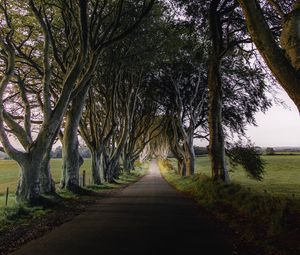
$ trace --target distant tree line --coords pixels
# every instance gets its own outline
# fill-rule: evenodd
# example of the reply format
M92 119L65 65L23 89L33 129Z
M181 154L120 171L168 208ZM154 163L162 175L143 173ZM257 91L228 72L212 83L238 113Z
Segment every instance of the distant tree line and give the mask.
M91 153L89 149L87 148L89 147L83 146L79 146L78 150L80 155L81 155L82 158L89 158L91 157ZM62 152L62 146L58 146L53 150L51 152L51 158L61 158L63 157Z

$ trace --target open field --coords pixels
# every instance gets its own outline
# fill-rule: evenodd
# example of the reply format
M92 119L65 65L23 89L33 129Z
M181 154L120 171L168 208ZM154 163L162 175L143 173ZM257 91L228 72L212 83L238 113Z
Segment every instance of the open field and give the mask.
M15 204L15 193L17 185L19 173L19 168L16 162L12 160L0 160L0 209L5 203L5 193L8 186L10 195L9 193L8 205L11 206ZM51 170L52 176L58 186L61 177L62 161L61 159L51 159L50 164L51 162ZM119 180L118 179L118 184L106 184L100 187L93 187L96 189L100 189L115 188L119 187L120 184L125 183L131 182L137 178L135 177L125 176L121 176ZM83 164L80 169L80 176L82 176L83 171L86 170L86 185L91 185L91 173L90 169L91 163L91 159L85 158ZM148 169L149 162L147 162L141 166L142 165L136 165L136 168L145 170Z
M11 160L0 160L0 194L4 193L7 187L9 187L9 190L13 192L16 190L17 182L19 174L19 167L15 161ZM53 179L54 179L57 184L60 181L62 161L61 159L51 159L51 168ZM85 159L83 164L81 168L81 174L83 170L86 170L87 180L87 184L90 177L90 168L91 160L89 159Z
M10 206L15 204L15 193L17 185L19 173L19 167L15 161L11 160L0 160L0 209L5 202L5 193L8 186L10 192L8 201L8 205ZM62 159L51 159L51 165L52 175L54 180L58 184L60 180L61 173ZM90 174L90 169L91 159L85 159L80 171L86 170L86 176L87 184L89 184Z
M300 197L300 155L275 155L271 156L262 156L266 163L264 180L260 182L250 179L242 168L237 167L237 169L230 173L231 179L236 182L240 183L252 189L263 192L265 191L281 195L295 196ZM11 160L0 160L0 194L2 199L7 186L11 192L15 192L19 173L19 168L15 161ZM210 163L207 156L197 157L196 164L197 173L202 173L210 176ZM61 159L52 159L51 164L52 174L54 179L58 184L61 174ZM85 159L81 169L81 175L83 170L86 170L86 176L87 184L89 184L90 174L90 167L91 159Z
M300 155L274 155L270 156L262 156L266 163L265 169L265 173L263 181L257 181L249 178L245 172L240 166L235 169L230 168L230 175L232 181L237 182L250 188L256 191L263 192L267 192L278 195L283 195L291 197L295 196L299 198L300 196ZM199 173L205 174L210 176L210 164L209 159L206 155L202 157L198 157L196 161L196 171Z

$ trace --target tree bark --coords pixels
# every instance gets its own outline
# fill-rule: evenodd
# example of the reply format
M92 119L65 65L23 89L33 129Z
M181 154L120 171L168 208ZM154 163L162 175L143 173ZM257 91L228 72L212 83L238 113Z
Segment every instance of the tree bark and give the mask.
M99 185L102 183L101 176L101 172L100 174L101 168L101 154L97 151L91 151L92 162L91 164L92 182L94 184Z
M184 167L184 163L182 159L177 159L177 172L178 174L183 176L185 173L184 169L183 171Z
M109 183L114 183L116 178L118 178L120 172L119 159L120 158L119 156L111 158L109 161L106 162L105 176L106 174L106 181Z
M22 160L21 162L18 162L21 168L19 181L18 184L16 193L17 201L21 203L25 203L34 204L39 200L40 196L40 181L39 176L42 158L42 154L38 156L40 157L33 157L30 155L27 156L26 160Z
M123 159L123 166L124 172L129 173L130 173L131 170L134 170L134 164L131 159L131 158L126 155L125 155Z
M40 189L41 193L47 194L51 194L55 193L55 183L52 177L50 169L50 152L47 152L43 159L41 166L40 173Z
M185 174L186 176L190 176L194 175L195 171L195 155L194 151L193 138L194 130L189 133L188 136L187 141L185 141L184 146L184 153L185 165L186 169Z
M268 25L265 20L263 13L257 0L238 0L243 10L245 16L248 29L252 39L260 53L264 59L266 63L276 78L296 105L300 112L300 72L293 66L291 62L280 47L274 38L272 33ZM300 50L297 52L300 53Z
M222 30L220 22L220 18L217 10L220 1L216 0L211 2L209 17L209 22L211 35L212 45L209 58L208 83L209 93L209 118L208 116L210 138L209 145L210 149L209 151L211 162L212 174L213 180L219 180L228 181L227 167L226 164L224 138L222 123L222 86L220 74L220 65L223 42L222 35Z
M228 177L226 163L224 143L224 137L222 125L222 90L221 83L219 75L219 64L213 60L211 60L209 71L209 123L210 141L209 145L210 149L209 152L211 161L212 171L212 176L214 180L220 180L227 181Z
M117 164L115 161L116 160L111 160L108 164L106 170L106 181L109 183L114 183L114 171Z
M70 109L67 113L62 145L63 155L63 170L61 182L61 187L69 190L76 193L80 189L79 184L79 169L83 162L83 160L79 153L78 149L79 145L78 136L78 131L79 123L83 109L88 89L88 85L72 100L72 104Z

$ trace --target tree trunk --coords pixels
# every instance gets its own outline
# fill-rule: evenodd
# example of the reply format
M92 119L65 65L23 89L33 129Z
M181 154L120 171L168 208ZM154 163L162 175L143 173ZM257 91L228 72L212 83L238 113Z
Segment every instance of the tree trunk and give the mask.
M189 134L188 141L185 142L184 146L185 150L184 148L185 155L184 155L186 170L186 176L190 176L194 175L195 171L195 155L193 143L193 136L194 132L191 132L191 134Z
M91 151L92 162L91 164L92 182L93 184L100 185L102 183L101 178L100 172L101 166L101 154L97 151Z
M113 173L113 167L111 161L108 165L108 167L106 169L106 180L108 183L112 183L114 182Z
M101 168L103 169L100 169L100 174L101 172L103 173L104 181L107 182L108 182L107 177L108 174L107 174L109 166L109 157L106 152L105 147L102 152L101 161Z
M55 192L55 183L52 177L50 169L50 153L46 153L46 154L43 159L41 166L40 175L40 187L41 193L50 194L56 193Z
M299 0L296 6L295 4L294 10L285 18L283 27L280 39L280 42L282 47L285 51L287 57L290 61L295 70L299 72L300 74L300 21L299 23L300 17L300 2Z
M117 172L118 164L118 159L113 159L111 160L109 161L111 162L108 162L106 170L106 181L109 183L113 183L115 182L114 178L116 177L118 170Z
M177 170L179 175L184 176L186 176L186 163L184 159L177 159L178 161L178 170Z
M184 164L186 169L185 172L185 176L190 176L194 175L195 163L195 158L190 155L186 155L188 156L185 156L185 164Z
M134 170L134 164L130 158L131 157L125 156L124 157L123 162L123 166L124 172L129 173L130 173L131 170Z
M62 144L63 152L63 170L61 183L61 187L69 190L76 193L80 189L79 184L79 170L83 160L78 151L79 144L78 137L78 128L88 89L88 88L82 91L72 100L72 104L70 109L67 113L66 117L66 121Z
M220 0L216 0L211 2L209 17L209 22L211 35L212 45L209 58L208 83L209 93L209 115L208 119L209 127L210 138L209 145L210 148L209 153L211 161L212 172L212 176L214 180L220 180L227 181L228 177L226 164L224 138L223 130L222 125L222 87L220 73L220 64L223 42L222 33L222 29L220 23L220 18L217 10Z
M79 155L78 148L79 144L77 134L77 130L78 129L73 127L72 129L76 129L75 131L73 130L65 130L64 134L63 153L63 175L64 179L61 180L61 187L69 190L75 192L79 187L79 167L80 169L79 160Z
M214 180L219 180L228 181L228 176L226 164L226 160L223 129L222 126L222 92L221 83L219 75L219 68L218 64L213 61L210 65L209 72L209 120L210 142L209 146L210 148L209 152L210 156L212 169L212 176Z
M121 169L119 159L116 164L114 169L113 170L113 176L114 180L117 179L119 179L119 177L121 173Z
M21 169L20 176L18 184L16 193L17 201L21 203L35 204L39 199L40 197L40 181L39 176L42 158L42 155L39 155L39 157L33 157L29 154L27 159L22 161L23 162L18 162L20 166Z
M181 175L183 163L183 161L179 159L177 161L177 174Z

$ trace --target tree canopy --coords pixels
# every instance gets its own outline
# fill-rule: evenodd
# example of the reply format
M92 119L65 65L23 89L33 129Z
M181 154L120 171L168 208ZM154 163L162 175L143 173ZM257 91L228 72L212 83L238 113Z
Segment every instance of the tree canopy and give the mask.
M64 1L60 0L46 1L42 0L14 1L0 0L0 135L1 149L20 165L21 173L17 194L18 200L33 203L39 200L41 193L55 193L49 162L53 145L59 140L62 145L61 151L57 148L54 154L63 157L61 187L79 193L79 168L83 161L79 152L81 140L89 148L92 159L92 183L114 182L122 171L129 171L134 168L134 161L153 156L166 157L170 151L178 161L178 174L193 175L195 171L195 139L209 141L209 150L212 166L212 177L216 180L228 181L227 156L235 163L242 165L253 178L262 179L263 163L253 145L232 142L232 136L244 137L247 124L255 125L255 114L260 111L264 112L273 104L268 95L275 83L274 76L285 89L299 108L299 39L294 32L299 28L295 21L299 16L299 1L288 1L284 4L273 1L240 1L231 0L191 1L119 0L115 1L89 0Z

